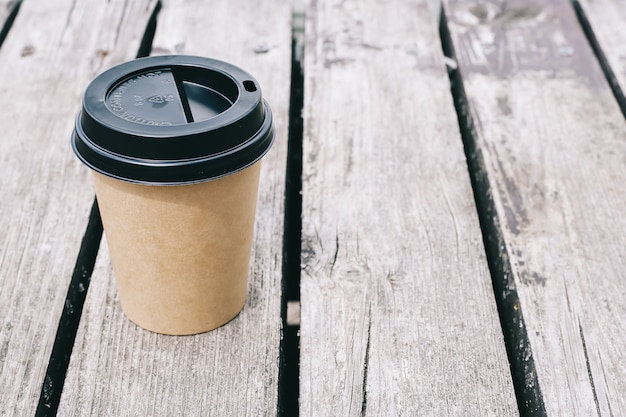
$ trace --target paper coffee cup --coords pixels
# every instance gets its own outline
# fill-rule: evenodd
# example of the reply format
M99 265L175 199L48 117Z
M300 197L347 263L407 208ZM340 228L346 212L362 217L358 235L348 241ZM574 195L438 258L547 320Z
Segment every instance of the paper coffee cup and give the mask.
M244 71L230 64L206 58L186 56L158 56L131 61L108 70L93 80L86 90L72 139L72 146L79 159L92 169L95 188L122 308L126 315L139 326L158 333L182 335L204 332L225 324L237 315L245 305L261 158L269 150L274 138L271 113L256 80Z

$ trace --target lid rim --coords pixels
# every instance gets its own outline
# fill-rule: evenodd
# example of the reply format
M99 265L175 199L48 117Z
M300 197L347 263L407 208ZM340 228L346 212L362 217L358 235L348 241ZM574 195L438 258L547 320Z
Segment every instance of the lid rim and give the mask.
M182 185L212 180L237 172L255 163L267 153L273 143L275 134L270 107L262 97L258 82L244 70L222 61L206 58L183 55L171 55L142 58L119 65L102 73L88 86L83 98L83 107L77 116L71 140L73 151L84 164L103 175L130 182L155 185ZM126 120L113 112L106 100L112 91L132 79L131 85L146 84L134 93L146 91L159 93L160 86L166 82L172 85L171 75L176 71L186 75L193 73L190 78L219 93L238 94L233 105L204 120L172 125L144 124L150 116L163 117L162 106L143 107L141 112L148 117L140 122ZM168 99L187 100L187 97L170 95ZM209 83L224 80L224 76L228 78L227 85ZM254 83L254 89L245 88L243 83ZM178 78L174 82L181 85L188 79ZM129 93L126 100L137 99ZM167 73L167 79L160 76Z
M91 169L109 177L128 182L147 185L181 185L205 182L228 176L244 169L259 161L270 149L275 139L275 130L272 123L271 110L265 101L267 117L263 125L254 136L240 146L221 153L192 159L170 160L140 159L112 153L91 142L88 137L81 135L80 118L77 118L76 128L72 134L71 143L74 152L81 161Z

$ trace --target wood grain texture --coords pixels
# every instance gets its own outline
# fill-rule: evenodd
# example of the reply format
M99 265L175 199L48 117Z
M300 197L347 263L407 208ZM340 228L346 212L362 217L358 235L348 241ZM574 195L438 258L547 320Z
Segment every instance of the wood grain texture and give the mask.
M136 54L153 1L126 2L122 1L46 1L30 0L23 3L16 19L0 51L0 123L3 127L0 143L0 304L0 416L29 415L34 414L68 286L93 198L87 182L87 174L71 151L70 138L76 114L80 107L81 95L89 80L102 69Z
M623 267L626 263L626 218L623 212L626 202L626 130L623 117L567 0L507 1L497 5L489 1L449 0L446 4L449 23L476 128L476 140L489 181L505 246L503 250L509 258L534 359L547 416L626 416L626 358L623 347L626 343L626 303L626 277Z
M139 328L127 320L120 309L106 245L101 245L101 251L87 299L58 415L172 416L176 415L271 416L276 414L281 313L282 234L291 52L291 10L289 2L267 0L256 2L252 8L246 1L213 2L165 0L159 14L153 54L181 53L208 56L230 62L243 68L257 78L272 109L276 130L276 138L272 149L263 160L248 301L240 315L227 325L209 333L185 337L157 335Z
M303 185L303 222L301 304L301 416L513 416L518 414L459 131L437 31L437 21L424 1L311 1L306 11Z
M622 111L626 113L626 99L623 92L626 91L626 32L624 29L624 22L626 22L626 2L615 0L576 0L573 2L579 6L585 18L592 28L593 34L601 50L601 59L606 60L606 64L610 67L610 83L619 85L619 89L618 98L622 107Z

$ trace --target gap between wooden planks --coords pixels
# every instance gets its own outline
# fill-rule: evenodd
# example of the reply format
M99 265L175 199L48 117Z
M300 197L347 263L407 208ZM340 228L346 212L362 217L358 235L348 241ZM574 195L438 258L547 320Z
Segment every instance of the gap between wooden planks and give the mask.
M595 53L602 65L606 76L621 107L622 112L626 117L626 98L623 93L626 86L626 33L623 29L623 23L626 19L626 3L616 0L598 0L594 1L584 0L573 0L573 4L576 9L578 17L586 31Z
M0 90L0 122L4 128L0 147L0 227L3 231L0 246L1 271L0 302L1 331L0 336L0 392L3 399L1 415L32 415L35 411L68 286L94 195L87 186L87 174L73 155L70 146L70 136L82 93L89 80L104 68L133 57L137 50L154 1L123 2L49 1L28 0L23 3L0 51L0 78L4 81ZM130 15L135 17L133 25L127 21Z
M306 7L305 50L302 279L301 290L301 364L300 403L302 416L378 416L382 415L495 416L517 416L515 400L463 150L435 19L426 1L361 2L357 1L310 1Z
M509 259L520 302L518 306L526 325L537 372L537 377L547 416L625 415L626 368L623 347L626 341L626 328L624 324L626 288L623 266L626 260L626 220L622 213L626 202L623 186L626 175L626 131L623 117L569 2L565 0L537 1L512 1L499 5L486 1L451 0L446 2L448 20L476 129L476 141L493 194L505 251Z
M240 315L225 326L209 333L186 337L175 337L153 334L137 327L125 318L119 307L106 245L101 245L101 251L85 306L84 318L79 329L58 415L106 415L127 416L144 415L157 416L190 415L256 416L276 415L279 347L281 327L281 286L283 213L291 52L291 7L289 3L271 0L256 2L253 8L243 0L209 4L203 1L171 1L162 1L152 50L154 54L187 54L207 56L228 61L250 72L258 81L272 109L276 130L276 138L272 150L263 160L248 301Z

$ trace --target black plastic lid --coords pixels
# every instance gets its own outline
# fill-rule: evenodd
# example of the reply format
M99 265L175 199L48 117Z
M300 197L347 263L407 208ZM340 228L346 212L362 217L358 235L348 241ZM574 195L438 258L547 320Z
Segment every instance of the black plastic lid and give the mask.
M137 183L160 185L176 185L200 182L221 177L242 170L257 161L269 150L274 138L271 111L262 97L258 82L246 72L228 63L207 58L177 55L142 58L111 68L94 79L85 92L82 111L78 115L71 145L79 159L94 170L110 177Z

